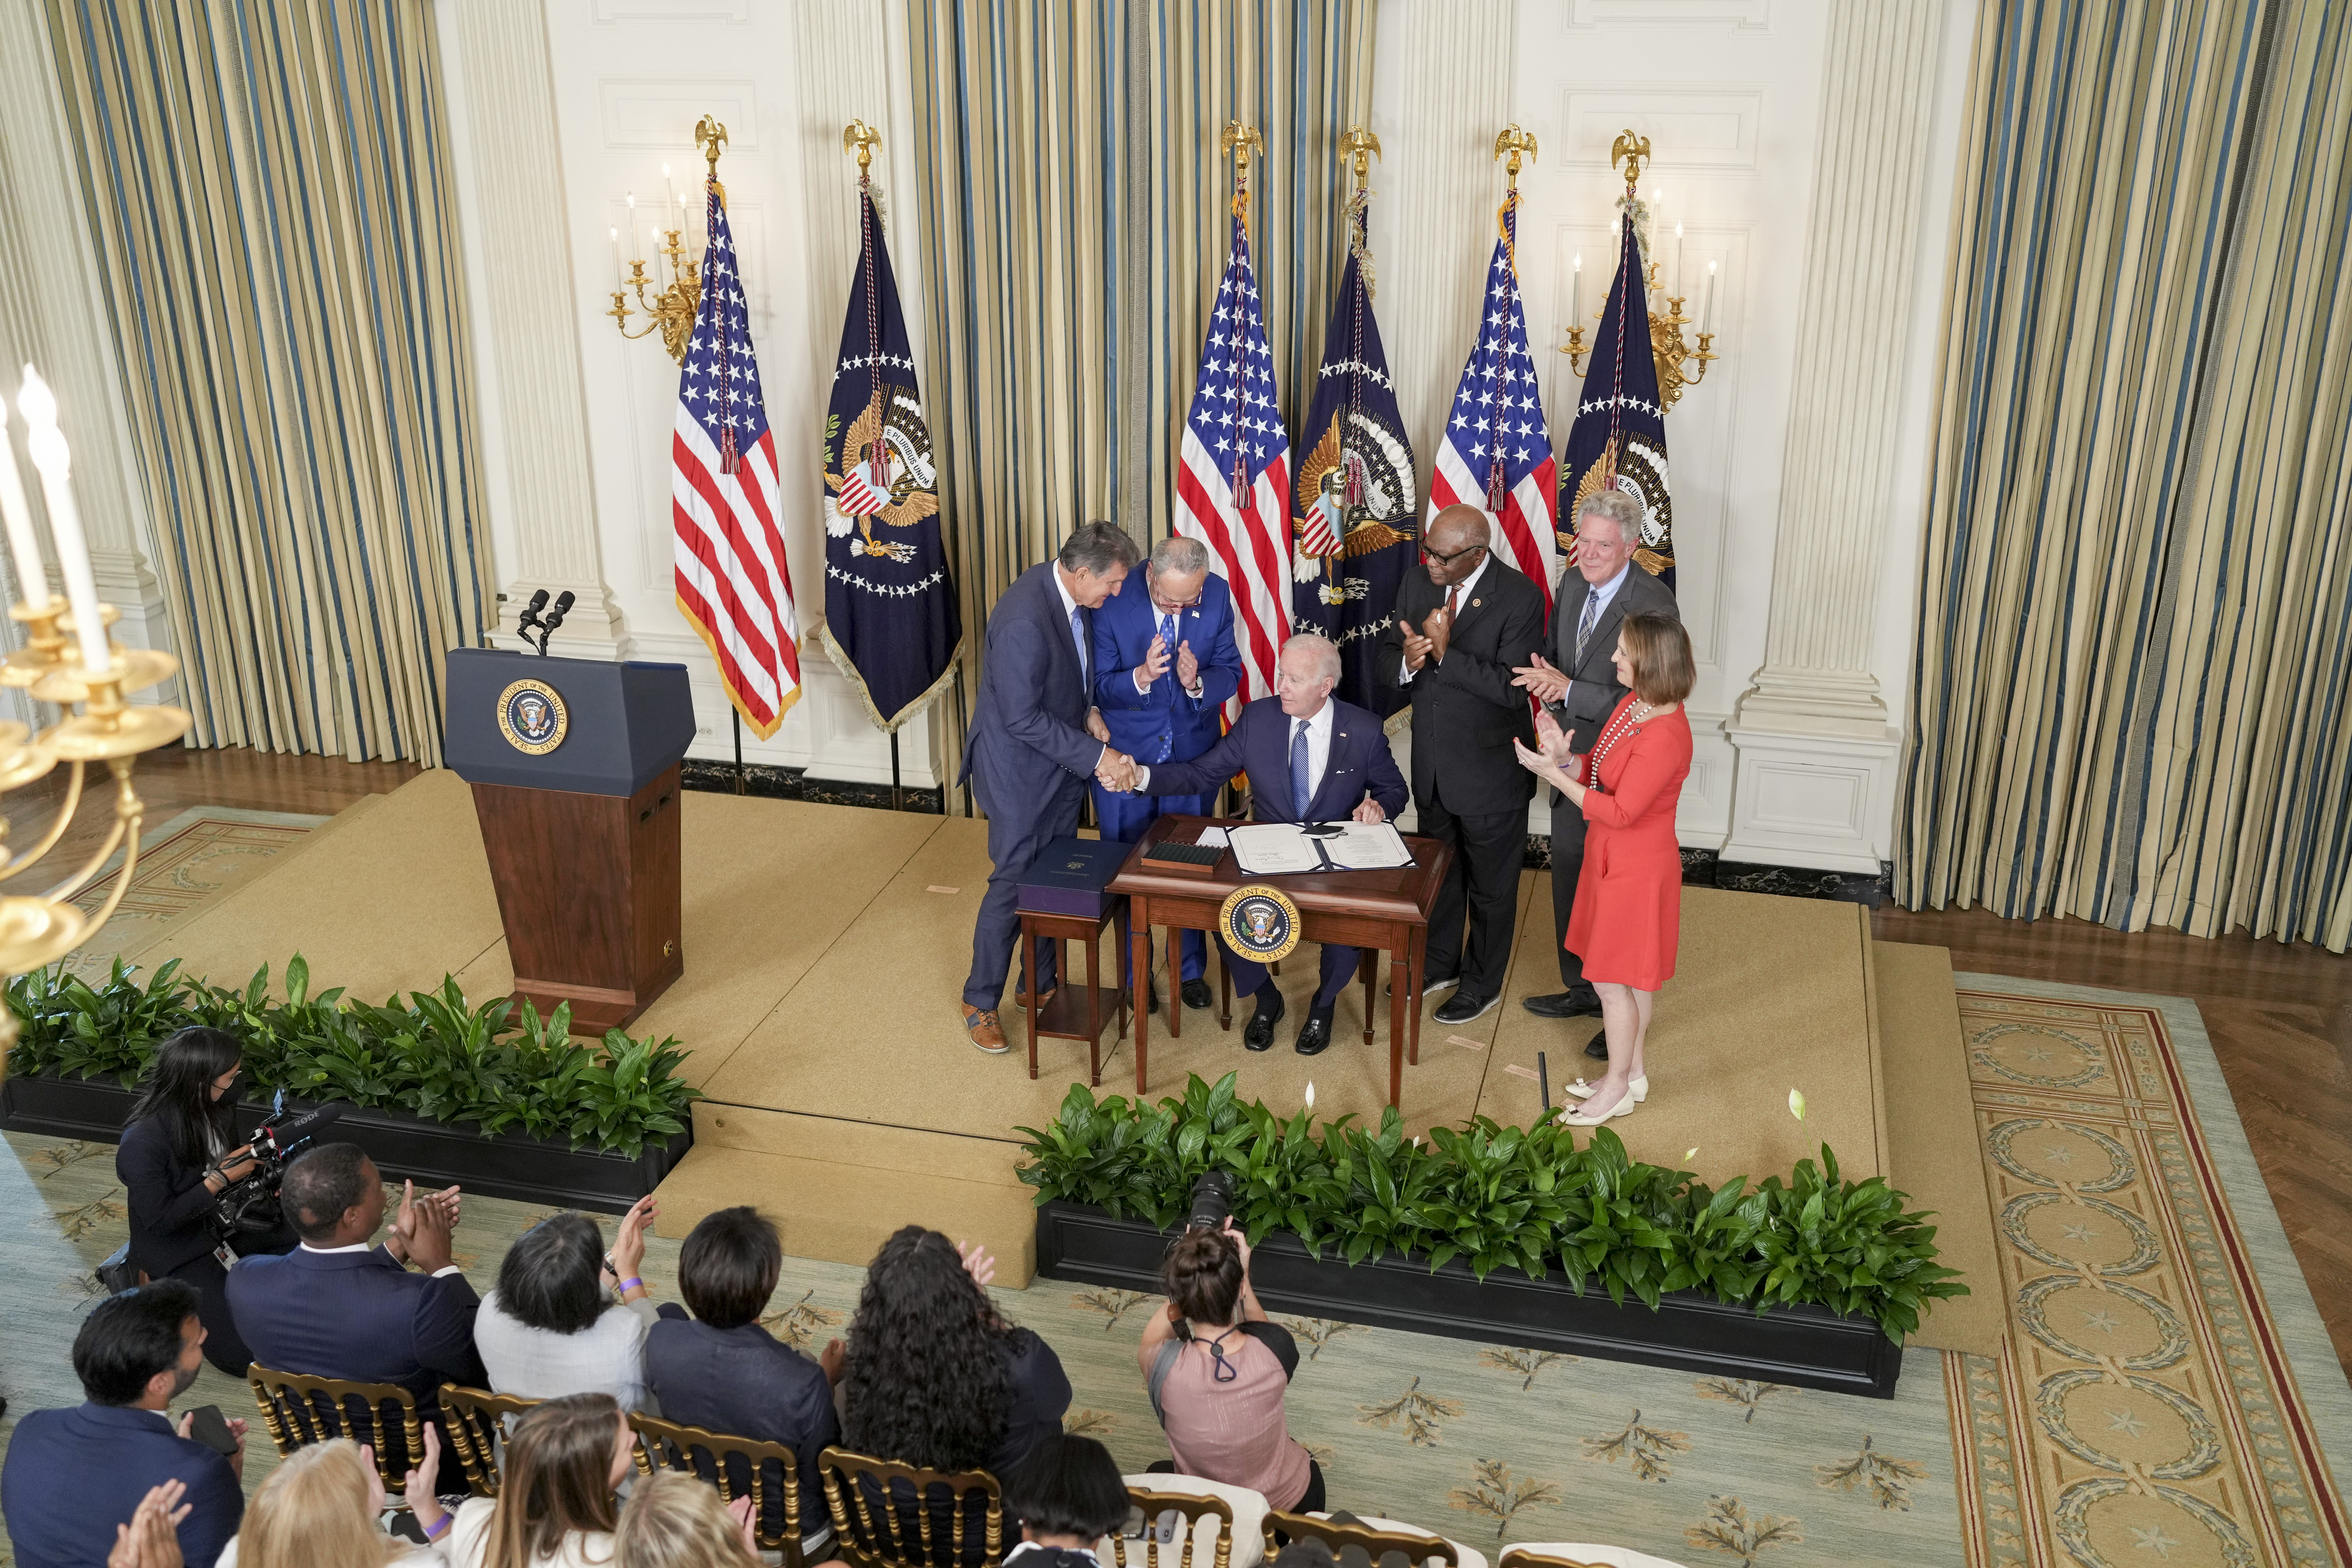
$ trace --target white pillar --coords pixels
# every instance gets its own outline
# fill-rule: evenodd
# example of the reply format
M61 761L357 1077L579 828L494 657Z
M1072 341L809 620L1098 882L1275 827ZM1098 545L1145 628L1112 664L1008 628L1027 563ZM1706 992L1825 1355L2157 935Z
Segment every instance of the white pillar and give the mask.
M572 591L576 600L550 650L576 657L618 660L629 657L629 636L604 574L598 529L572 272L543 6L535 0L439 0L437 18L457 171L478 393L477 409L502 595L495 642L520 647L514 620L534 590Z
M1944 5L1838 0L1830 24L1822 134L1819 138L1772 576L1766 659L1725 730L1738 754L1727 858L1875 873L1886 855L1900 742L1871 668L1884 544L1890 528L1895 457L1901 432L1913 283L1928 235L1942 232L1922 210L1932 179L1928 156Z

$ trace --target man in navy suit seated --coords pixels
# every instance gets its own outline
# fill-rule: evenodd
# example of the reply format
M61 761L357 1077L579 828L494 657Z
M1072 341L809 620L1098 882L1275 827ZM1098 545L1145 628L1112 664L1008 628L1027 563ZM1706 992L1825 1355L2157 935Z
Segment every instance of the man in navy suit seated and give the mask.
M116 1542L116 1525L129 1522L149 1489L175 1480L186 1488L180 1502L189 1510L176 1529L180 1551L187 1568L212 1568L225 1543L238 1531L244 1506L241 1480L246 1422L227 1423L238 1444L233 1458L187 1436L192 1416L174 1425L165 1410L199 1375L205 1339L194 1288L168 1278L103 1300L87 1317L74 1342L71 1360L89 1402L76 1408L32 1412L17 1424L0 1478L0 1505L20 1568L103 1568Z
M1035 858L1053 839L1074 835L1087 781L1106 763L1124 766L1127 757L1108 744L1111 732L1092 702L1096 611L1118 593L1138 557L1133 541L1110 522L1088 521L1074 531L1054 560L1024 572L1001 595L988 618L979 692L971 720L958 784L971 781L976 802L988 819L988 848L992 867L975 924L972 963L961 997L962 1026L971 1044L992 1055L1009 1049L998 1016L1003 989L1019 931L1019 889ZM1018 999L1042 1008L1055 989L1056 942L1039 943L1037 969Z
M1094 615L1096 699L1114 747L1147 765L1193 760L1221 739L1220 712L1240 688L1242 667L1234 635L1232 593L1223 578L1211 574L1207 547L1196 539L1173 534L1158 542L1145 564L1141 594L1130 590L1104 603ZM1108 791L1097 782L1094 798L1102 837L1132 844L1160 814L1212 816L1218 786L1192 795L1148 796ZM1205 980L1205 937L1188 929L1181 936L1181 988L1187 1007L1209 1007L1213 996ZM1125 916L1118 921L1119 952L1129 952ZM1156 985L1138 992L1157 1010Z
M353 1143L330 1143L303 1153L287 1168L280 1202L300 1246L284 1256L247 1258L229 1272L226 1292L236 1325L259 1368L341 1380L400 1384L413 1394L422 1418L438 1423L437 1387L446 1381L486 1388L489 1384L472 1338L478 1298L451 1259L451 1231L457 1217L458 1190L419 1195L407 1183L394 1226L382 1246L372 1245L387 1206L376 1165Z
M1276 696L1247 703L1232 731L1195 761L1147 766L1107 762L1100 775L1105 785L1156 795L1198 794L1241 770L1250 778L1253 820L1267 822L1385 821L1405 806L1409 789L1390 752L1381 719L1371 711L1330 697L1342 669L1337 646L1318 634L1296 634L1284 646L1278 662ZM1360 965L1359 948L1326 945L1321 948L1320 983L1295 1047L1300 1055L1317 1055L1329 1044L1335 1002ZM1264 966L1235 954L1225 946L1226 963L1237 990L1256 994L1255 1011L1244 1034L1246 1049L1268 1049L1286 1003Z

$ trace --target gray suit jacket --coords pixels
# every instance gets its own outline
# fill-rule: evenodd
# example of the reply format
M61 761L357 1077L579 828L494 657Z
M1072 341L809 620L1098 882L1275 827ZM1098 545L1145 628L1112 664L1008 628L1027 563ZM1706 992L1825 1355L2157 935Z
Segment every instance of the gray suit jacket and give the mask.
M1579 658L1576 635L1591 587L1573 568L1563 574L1552 616L1553 664L1570 675L1572 683L1564 701L1550 708L1555 718L1570 734L1577 752L1584 752L1596 742L1600 730L1628 689L1617 680L1612 660L1619 626L1626 614L1639 611L1680 619L1674 593L1638 564L1629 564L1625 580L1601 615Z

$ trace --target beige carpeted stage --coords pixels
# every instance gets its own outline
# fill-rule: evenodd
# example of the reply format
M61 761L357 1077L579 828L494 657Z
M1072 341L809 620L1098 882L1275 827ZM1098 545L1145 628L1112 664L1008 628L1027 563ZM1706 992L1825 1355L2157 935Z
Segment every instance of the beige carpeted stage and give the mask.
M1021 1015L1006 1002L1010 1056L985 1058L964 1042L957 1008L987 862L982 822L689 792L683 800L685 977L632 1027L689 1046L687 1074L711 1098L696 1109L696 1148L661 1189L663 1234L680 1235L712 1206L752 1201L780 1217L794 1255L862 1263L887 1231L914 1219L987 1242L1017 1283L1034 1265L1028 1191L1016 1181L1018 1125L1045 1122L1086 1066L1079 1042L1044 1041L1039 1079L1026 1077ZM1938 1215L1948 1262L1970 1273L1992 1268L1992 1231L1948 957L1942 950L1873 943L1859 906L1689 889L1677 976L1659 1000L1651 1042L1652 1100L1613 1125L1635 1156L1692 1169L1707 1180L1781 1173L1827 1142L1853 1176L1883 1173ZM259 878L217 900L140 956L227 981L302 952L319 983L372 998L457 976L471 998L499 994L512 980L467 786L436 771L343 814ZM1539 1021L1517 1005L1523 995L1558 989L1545 875L1529 873L1505 1005L1458 1030L1423 1019L1421 1065L1406 1069L1402 1111L1412 1131L1479 1114L1519 1123L1537 1113L1536 1053L1548 1051L1555 1084L1575 1076L1595 1021ZM1312 1060L1288 1049L1316 967L1310 959L1285 964L1292 1010L1273 1052L1252 1056L1207 1013L1186 1013L1181 1040L1153 1018L1150 1094L1181 1092L1187 1075L1240 1070L1244 1095L1292 1106L1313 1079L1319 1113L1378 1117L1385 1100L1387 1006L1379 1007L1374 1045L1361 1044L1359 986L1340 1001L1336 1045ZM1938 1309L1925 1342L1976 1352L1997 1346L2001 1310L1990 1293ZM1133 1093L1133 1054L1124 1041L1107 1053L1101 1093ZM1793 1087L1808 1103L1801 1124L1787 1106Z

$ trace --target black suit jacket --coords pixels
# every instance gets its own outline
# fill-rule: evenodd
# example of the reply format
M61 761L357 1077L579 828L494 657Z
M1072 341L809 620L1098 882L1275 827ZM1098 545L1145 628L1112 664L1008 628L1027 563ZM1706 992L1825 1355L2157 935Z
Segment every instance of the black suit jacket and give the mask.
M841 1436L831 1384L817 1362L777 1340L756 1323L729 1329L667 1315L649 1329L645 1346L646 1378L665 1419L792 1447L799 1457L800 1527L804 1538L822 1534L826 1513L819 1456ZM781 1528L782 1478L772 1476L767 1488L776 1501L770 1523ZM748 1475L738 1475L734 1483L738 1493L749 1489Z
M352 1381L399 1384L414 1394L421 1413L437 1415L437 1389L445 1380L482 1388L489 1384L472 1338L479 1299L460 1272L436 1278L406 1269L379 1245L362 1253L295 1251L283 1256L245 1258L227 1276L226 1296L237 1331L260 1365L272 1370Z
M20 1568L103 1568L114 1542L116 1523L127 1523L149 1488L174 1479L184 1483L187 1515L176 1530L185 1568L212 1568L225 1543L238 1532L246 1500L236 1472L220 1454L196 1441L177 1436L171 1417L159 1412L85 1404L76 1408L26 1412L16 1428L0 1477L0 1503Z
M1387 819L1393 821L1409 800L1405 781L1394 763L1380 716L1332 696L1333 730L1325 773L1303 819L1294 809L1287 756L1291 724L1276 696L1246 703L1234 728L1214 746L1192 761L1149 764L1149 780L1141 793L1158 795L1210 795L1237 773L1244 773L1250 781L1252 818L1258 822L1326 822L1346 819L1368 795L1379 803Z
M1624 581L1599 617L1580 660L1576 656L1577 631L1591 587L1573 568L1564 573L1553 612L1551 663L1570 675L1572 684L1565 700L1551 709L1557 720L1570 733L1576 752L1584 753L1597 740L1599 731L1628 689L1617 681L1612 658L1620 626L1626 614L1639 611L1680 619L1675 594L1639 564L1628 563Z
M1049 560L1024 572L999 598L987 621L980 686L964 745L959 784L979 772L991 816L1045 810L1063 783L1089 781L1104 749L1084 728L1092 703L1089 680L1072 637ZM1088 648L1095 645L1093 612L1081 609L1080 617Z
M117 1175L126 1189L131 1264L155 1279L212 1250L215 1242L206 1222L215 1197L204 1185L205 1165L187 1166L175 1156L163 1117L150 1116L126 1125L118 1148Z
M1394 622L1383 632L1376 654L1376 677L1383 685L1405 690L1412 705L1412 786L1416 801L1437 799L1456 816L1483 816L1522 810L1534 793L1534 776L1519 764L1510 746L1514 737L1533 745L1532 710L1526 691L1512 685L1514 671L1544 647L1542 595L1525 576L1491 556L1468 598L1461 600L1444 662L1425 664L1408 684L1403 681L1403 633L1408 624L1415 630L1444 603L1445 594L1423 571L1408 572L1400 585Z

